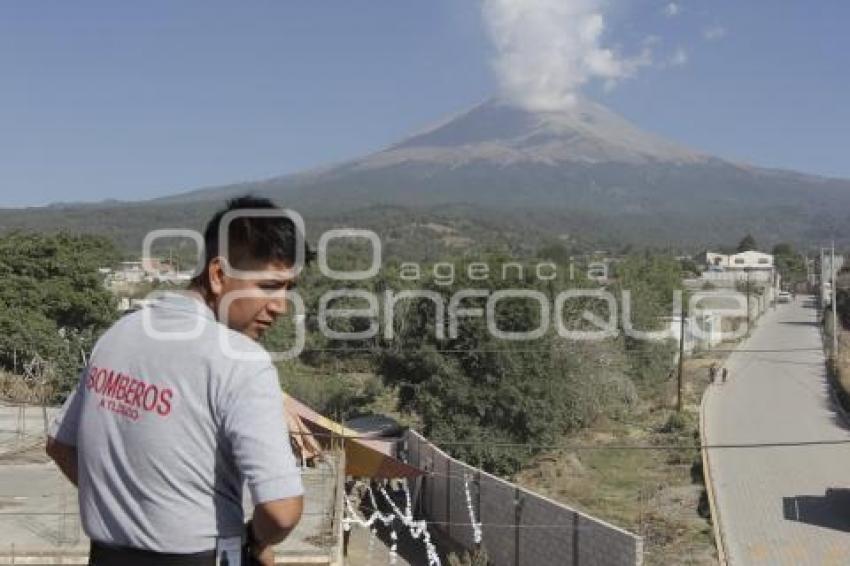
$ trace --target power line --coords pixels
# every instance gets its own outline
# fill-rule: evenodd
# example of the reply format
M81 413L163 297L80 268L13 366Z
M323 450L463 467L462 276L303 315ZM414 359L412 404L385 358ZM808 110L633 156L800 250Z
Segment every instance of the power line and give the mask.
M461 446L482 446L498 448L531 448L545 450L699 450L777 448L819 446L850 445L850 438L844 439L778 442L743 443L712 443L706 444L696 443L652 444L613 444L595 445L570 443L564 444L497 442L487 440L465 441L458 440L448 441L435 440L428 447L438 449L442 447ZM311 435L317 437L325 437L338 439L343 441L350 440L368 440L386 442L398 442L406 440L406 437L354 436L321 432L290 432L289 435Z
M440 348L424 349L420 347L402 347L380 346L357 348L304 348L301 353L325 352L342 353L364 353L393 352L422 351L445 353L541 353L558 351L558 344L551 347L542 348ZM808 348L758 349L716 349L700 350L701 354L724 353L728 354L739 353L778 353L801 352L822 352L823 348L814 347ZM617 350L617 352L629 357L644 355L657 355L653 352L647 352L643 350Z
M728 443L706 444L695 443L689 444L655 444L616 445L612 444L599 446L575 444L547 444L525 443L470 442L458 441L434 442L439 446L467 446L472 445L502 448L516 448L529 447L537 449L566 450L700 450L774 448L844 445L850 445L850 438L841 440L826 440L779 442L745 443Z

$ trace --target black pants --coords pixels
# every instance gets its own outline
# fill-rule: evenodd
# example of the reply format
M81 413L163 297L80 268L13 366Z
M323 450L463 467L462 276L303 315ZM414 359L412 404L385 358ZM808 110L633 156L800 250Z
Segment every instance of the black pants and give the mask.
M161 553L124 547L114 547L92 541L90 548L89 566L215 566L215 550L193 554ZM242 566L250 566L259 564L248 551L246 546L242 553Z

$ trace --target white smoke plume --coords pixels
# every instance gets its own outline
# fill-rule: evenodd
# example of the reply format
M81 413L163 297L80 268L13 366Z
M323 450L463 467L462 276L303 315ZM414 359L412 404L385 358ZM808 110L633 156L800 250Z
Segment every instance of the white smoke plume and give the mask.
M618 81L633 76L640 67L651 64L651 45L646 44L637 56L625 59L601 44L605 25L603 0L484 0L482 6L484 19L496 50L494 65L504 96L531 110L554 111L567 109L575 103L577 95L582 85L593 79L600 79L608 89Z

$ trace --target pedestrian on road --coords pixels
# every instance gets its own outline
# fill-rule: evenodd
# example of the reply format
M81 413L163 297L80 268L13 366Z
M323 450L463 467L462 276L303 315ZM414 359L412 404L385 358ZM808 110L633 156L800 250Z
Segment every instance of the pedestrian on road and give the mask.
M728 369L724 366L722 369L722 382L725 383L726 383L728 375Z
M709 374L710 384L714 384L716 380L718 371L717 363L713 363L709 368Z
M295 264L309 255L297 224L266 199L243 197L232 200L208 222L205 233L205 264L185 292L163 293L148 307L119 319L98 341L77 386L51 426L46 450L66 477L77 486L82 528L91 541L89 566L193 566L274 564L273 547L289 534L301 518L303 485L290 445L277 371L268 352L256 342L287 309L286 295L295 283ZM247 484L254 506L253 518L244 523L242 484Z

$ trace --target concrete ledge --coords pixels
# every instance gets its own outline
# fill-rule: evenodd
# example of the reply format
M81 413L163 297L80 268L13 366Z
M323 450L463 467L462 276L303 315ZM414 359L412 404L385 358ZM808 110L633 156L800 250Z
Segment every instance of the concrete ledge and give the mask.
M40 565L67 564L89 564L89 559L88 555L82 556L40 556L29 554L21 556L13 555L0 556L0 564L36 564Z
M703 476L709 505L711 521L714 533L715 544L717 549L718 561L721 566L727 566L728 562L725 549L725 540L721 526L721 522L715 498L709 458L709 451L704 447L707 443L705 428L706 419L705 414L709 396L713 394L714 388L710 384L706 389L702 397L700 405L699 424L701 451L703 470Z
M60 556L16 555L7 555L5 556L0 556L0 565L36 565L40 566L67 565L88 565L88 555L72 556ZM331 566L332 562L330 557L275 557L275 565L296 566Z
M826 337L824 333L823 327L819 327L819 332L821 341L824 345L824 353L826 366L825 368L830 398L837 412L845 424L850 425L850 415L848 415L848 409L841 400L841 396L839 390L842 386L839 379L837 363L833 363L830 359L829 352L826 346Z

